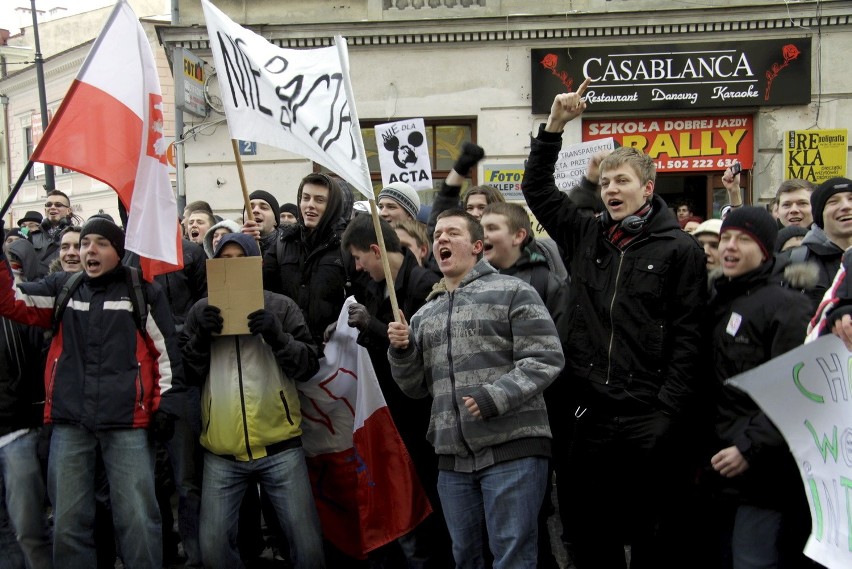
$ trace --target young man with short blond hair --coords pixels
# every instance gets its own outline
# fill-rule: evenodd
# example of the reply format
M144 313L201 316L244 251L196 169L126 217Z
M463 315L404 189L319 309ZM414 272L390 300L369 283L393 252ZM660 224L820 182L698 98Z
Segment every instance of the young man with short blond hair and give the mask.
M654 193L656 171L652 159L637 148L621 147L609 154L593 156L578 190L591 194L599 192L605 208L598 218L583 215L579 206L555 186L554 171L566 124L583 113L586 103L581 96L590 82L588 78L576 92L556 95L547 121L533 140L521 187L528 205L550 236L561 246L572 279L569 293L565 375L571 390L568 407L575 415L569 472L560 477L573 492L572 502L560 505L569 515L569 539L574 542L577 568L625 566L624 544L631 544L633 569L677 567L676 541L663 534L670 517L662 509L678 503L674 490L690 468L673 444L679 423L689 416L703 378L702 335L707 296L705 255L693 238L681 230L665 202ZM644 466L632 470L633 481L623 485L624 464Z

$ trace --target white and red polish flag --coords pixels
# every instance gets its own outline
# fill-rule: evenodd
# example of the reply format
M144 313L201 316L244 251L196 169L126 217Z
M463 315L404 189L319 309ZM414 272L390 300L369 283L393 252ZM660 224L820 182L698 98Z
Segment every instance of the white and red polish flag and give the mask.
M139 254L144 277L150 281L156 276L183 268L183 257L176 201L168 174L162 95L154 59L148 39L137 17L125 0L119 0L32 156L32 160L71 169L106 183L116 191L129 216L126 232L126 249Z
M432 511L409 454L396 428L385 401L367 350L356 343L358 330L347 325L349 305L355 300L350 297L342 308L334 335L326 345L318 373L309 381L295 384L300 394L302 441L306 456L316 504L326 539L349 556L364 560L367 553L408 533L428 516Z

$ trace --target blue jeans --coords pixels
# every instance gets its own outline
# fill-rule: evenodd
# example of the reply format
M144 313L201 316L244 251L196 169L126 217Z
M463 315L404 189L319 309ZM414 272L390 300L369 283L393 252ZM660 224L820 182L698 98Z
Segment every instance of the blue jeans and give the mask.
M0 500L0 569L26 569L22 551L16 539L7 514L4 501ZM2 480L0 480L0 489L2 489Z
M54 508L54 564L59 567L74 569L89 569L97 566L94 529L95 511L95 473L96 455L99 447L109 484L111 508L124 566L129 569L162 567L162 541L159 512L155 496L153 448L144 429L127 429L93 432L79 426L58 424L53 427L48 468L48 489Z
M773 569L779 566L779 545L778 541L782 518L781 512L770 509L747 505L740 505L736 511L732 540L733 569Z
M0 449L0 470L5 488L5 505L9 520L26 562L28 568L52 568L51 545L47 530L45 506L45 487L36 450L39 430L34 429Z
M482 528L484 519L490 549L494 557L493 569L535 569L537 565L537 518L546 489L548 460L540 457L530 457L496 464L479 472L463 473L441 470L438 477L438 492L452 541L453 555L458 569L484 569Z
M312 569L325 567L320 523L313 497L303 450L300 446L270 456L248 461L236 461L205 452L201 510L200 542L204 566L208 569L235 569L244 567L237 550L237 532L240 504L249 484L259 483L266 492L290 543L292 560L296 569Z
M200 404L198 388L192 387L187 390L184 414L176 419L174 436L165 444L172 464L178 497L178 529L187 559L185 565L186 569L198 569L202 567L199 539L199 522L201 498L201 482L203 454L199 440L200 432Z

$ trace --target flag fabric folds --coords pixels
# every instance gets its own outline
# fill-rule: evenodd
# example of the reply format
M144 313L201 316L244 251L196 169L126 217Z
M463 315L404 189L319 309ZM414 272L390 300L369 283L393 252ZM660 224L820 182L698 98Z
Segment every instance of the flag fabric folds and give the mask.
M345 40L338 35L335 46L302 50L279 48L259 35L238 25L207 0L202 0L209 39L231 138L258 142L289 151L317 162L343 178L369 199L374 199L364 147L355 109L348 69L348 55Z
M149 41L137 17L125 0L119 0L32 156L32 160L72 169L104 182L116 191L129 216L126 232L126 248L140 255L145 279L183 268L183 257L176 201L168 174L161 88Z
M350 298L343 306L334 335L325 348L319 372L308 382L298 384L302 415L303 443L325 538L349 556L364 559L367 553L409 532L431 513L431 507L415 472L413 464L391 418L366 349L356 343L357 330L347 325L348 307L354 300Z

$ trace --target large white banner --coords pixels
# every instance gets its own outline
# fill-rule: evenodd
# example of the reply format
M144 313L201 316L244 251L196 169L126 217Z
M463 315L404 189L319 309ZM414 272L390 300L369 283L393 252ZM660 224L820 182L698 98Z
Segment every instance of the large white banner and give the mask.
M832 569L847 569L852 566L852 355L837 337L828 335L776 358L757 368L733 378L729 382L749 394L781 431L791 449L801 473L812 516L812 532L805 549L805 555Z
M424 121L421 117L397 122L380 124L375 126L375 133L380 163L383 185L387 185L394 182L402 182L406 183L416 190L433 188L431 164Z
M346 41L338 35L332 47L302 50L286 49L275 46L262 37L236 24L207 0L201 0L231 138L258 142L293 152L321 164L347 181L369 199L373 197L366 158L349 78Z

